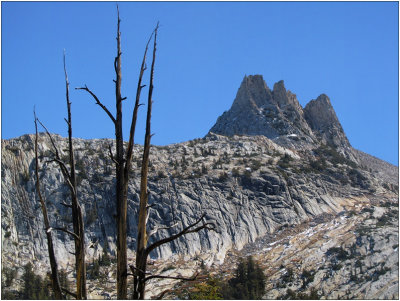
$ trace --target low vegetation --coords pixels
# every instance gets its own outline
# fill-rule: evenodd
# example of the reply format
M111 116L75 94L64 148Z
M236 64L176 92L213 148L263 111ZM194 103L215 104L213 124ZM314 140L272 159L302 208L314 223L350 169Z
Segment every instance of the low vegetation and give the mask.
M249 257L241 259L234 272L234 276L228 280L222 279L222 276L211 276L206 270L204 280L196 283L191 288L186 290L178 295L178 299L196 299L207 300L230 299L240 299L244 300L261 299L265 293L265 284L266 278L259 264L250 256Z

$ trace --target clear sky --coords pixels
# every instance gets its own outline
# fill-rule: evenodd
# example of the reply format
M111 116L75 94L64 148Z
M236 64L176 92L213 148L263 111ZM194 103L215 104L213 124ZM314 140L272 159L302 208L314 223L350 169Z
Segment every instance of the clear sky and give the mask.
M398 166L398 2L120 2L122 53L122 95L129 97L124 103L124 139L128 140L128 132L142 54L149 35L159 20L160 25L156 66L153 114L153 144L162 145L185 141L204 136L222 113L230 108L244 75L262 74L270 89L276 81L284 79L286 88L296 94L302 106L322 93L328 94L352 146ZM114 128L108 117L86 92L72 89L86 84L111 111L115 113L114 78L113 61L116 54L116 2L2 2L2 96L2 138L6 139L34 132L33 109L35 104L38 116L52 132L67 136L66 123L65 86L62 61L63 49L66 49L73 115L73 133L75 137L88 138L114 137ZM143 144L145 107L141 107L136 142ZM147 90L142 95L142 102L146 102ZM148 83L148 72L144 79Z

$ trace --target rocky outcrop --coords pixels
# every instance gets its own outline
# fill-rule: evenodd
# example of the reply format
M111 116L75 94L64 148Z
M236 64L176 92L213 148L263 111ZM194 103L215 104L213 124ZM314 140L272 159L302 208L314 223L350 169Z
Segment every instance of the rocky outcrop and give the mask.
M276 83L272 92L268 87L261 75L255 75L253 76L245 76L230 110L219 117L215 125L211 128L210 132L230 136L237 134L240 135L263 135L272 139L283 135L302 136L307 137L309 141L313 141L307 136L312 136L312 132L303 118L303 113L295 95L285 89L283 81Z
M185 254L192 256L209 252L211 260L222 261L227 250L234 248L238 249L262 235L272 232L283 223L296 224L325 212L335 212L339 209L334 198L361 194L366 191L384 189L384 183L365 170L354 170L344 158L343 165L335 166L329 163L322 172L310 165L316 157L311 150L307 155L280 146L265 137L227 137L211 135L207 138L169 146L152 148L149 188L150 192L149 203L155 205L151 211L149 229L159 225L169 225L179 221L181 228L192 222L205 211L207 220L214 220L219 231L194 234L162 248L152 254L152 258L168 258L174 254ZM2 208L3 258L21 266L27 260L35 259L38 264L46 262L46 246L41 214L34 185L33 170L34 155L31 134L2 142ZM114 189L115 181L111 160L105 153L109 140L92 140L74 139L76 154L79 187L78 191L85 214L86 240L93 243L87 256L98 256L106 246L112 255L115 249L115 218ZM60 203L69 199L68 190L57 167L45 160L50 154L50 143L45 136L41 135L40 153L42 157L43 170L41 174L44 193L49 209L49 215L53 226L65 226L70 220L70 212ZM128 221L129 234L128 243L132 257L134 253L137 222L136 218L139 192L139 169L135 163L132 170L132 180L129 186ZM56 238L57 251L64 266L71 260L72 242L64 233L57 233ZM61 150L66 149L66 139L55 135L56 142ZM174 229L159 231L155 238L163 238L173 233ZM142 147L137 145L134 156L139 160Z
M319 137L324 143L328 143L336 146L337 147L347 148L350 147L350 144L331 104L329 97L325 94L321 94L316 100L312 100L305 106L304 111L304 116L306 120L317 137Z
M311 100L303 109L297 99L296 95L286 89L282 80L274 84L272 92L268 87L261 75L245 76L242 82L231 108L218 118L217 122L209 131L213 133L230 136L235 135L263 135L286 147L302 149L321 143L334 145L353 159L356 159L351 150L350 144L339 121L328 97L324 93L315 100Z

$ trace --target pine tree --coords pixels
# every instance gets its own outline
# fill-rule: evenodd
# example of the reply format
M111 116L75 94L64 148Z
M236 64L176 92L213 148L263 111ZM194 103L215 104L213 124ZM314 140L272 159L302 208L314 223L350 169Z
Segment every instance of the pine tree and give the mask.
M235 277L229 280L227 284L223 289L223 295L225 299L260 299L263 295L265 291L265 276L261 268L256 264L250 255L246 260L241 260L235 272Z
M35 299L33 298L34 290L34 282L35 274L34 274L32 269L33 267L31 263L29 261L24 267L24 273L22 277L23 283L22 299Z

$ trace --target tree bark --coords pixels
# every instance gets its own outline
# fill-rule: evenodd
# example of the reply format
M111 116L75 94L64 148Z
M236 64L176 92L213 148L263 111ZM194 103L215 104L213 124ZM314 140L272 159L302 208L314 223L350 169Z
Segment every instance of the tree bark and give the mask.
M123 141L122 118L122 110L121 83L122 78L121 73L121 60L120 21L118 6L117 4L118 19L117 24L117 55L114 61L114 65L116 76L115 85L116 107L116 120L115 124L116 146L116 182L117 228L117 299L127 299L127 200L124 196L124 154Z
M51 271L52 286L54 293L55 299L63 299L63 297L60 285L58 274L58 267L55 255L54 250L52 235L50 229L50 225L48 217L47 208L44 200L41 193L40 186L39 172L38 145L38 137L37 122L36 113L34 112L36 134L35 139L35 166L36 188L37 192L41 205L42 212L44 221L47 240L48 249Z
M140 196L137 243L136 262L136 268L137 268L134 278L134 286L133 299L144 299L145 295L145 275L147 259L146 253L147 239L146 227L147 219L147 213L148 196L147 187L148 169L150 149L151 131L152 94L153 90L153 85L154 69L156 54L156 47L158 24L154 31L154 35L153 54L150 75L150 82L148 96L148 103L146 123L146 129L142 164L141 173Z
M68 116L67 125L68 123L68 146L70 170L70 175L69 180L72 186L71 188L70 186L71 198L73 227L74 231L78 238L74 238L75 248L76 276L77 290L76 294L78 299L87 299L86 286L86 275L85 254L84 231L84 225L82 211L77 195L77 187L75 165L74 153L72 139L72 126L71 103L69 99L69 84L65 61L65 52L64 54L64 68L66 87L66 97Z

